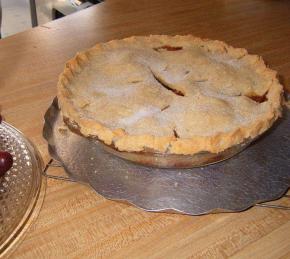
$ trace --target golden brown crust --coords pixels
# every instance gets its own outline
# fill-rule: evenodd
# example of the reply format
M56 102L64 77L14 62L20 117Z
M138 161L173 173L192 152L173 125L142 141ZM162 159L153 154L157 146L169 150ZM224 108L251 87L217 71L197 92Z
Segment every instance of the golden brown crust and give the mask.
M72 122L78 125L81 133L85 136L96 136L106 144L115 146L118 150L125 151L141 151L148 148L161 152L180 154L194 154L203 151L208 151L213 153L217 153L242 142L246 139L255 137L267 130L280 115L281 105L282 88L277 79L274 71L266 67L261 57L254 55L249 55L245 49L240 49L234 48L222 42L202 39L191 36L174 36L156 35L147 37L132 37L121 40L116 40L103 44L99 44L92 48L77 54L74 58L68 61L63 72L59 78L57 95L62 113L66 117ZM254 94L247 90L242 95L250 98L252 94L261 95L265 95L265 99L263 104L257 104L257 107L263 105L263 109L256 115L254 120L247 124L237 124L237 127L221 132L217 132L213 135L193 135L188 137L185 133L181 137L175 134L165 135L160 136L149 134L129 134L125 128L106 126L97 119L88 117L79 110L85 108L88 103L80 98L75 102L72 84L76 78L90 62L90 57L101 51L122 45L131 44L142 45L152 41L156 41L162 43L169 43L155 51L162 51L177 42L184 47L194 44L201 48L206 49L212 53L227 55L234 59L241 60L251 68L259 77L263 77L265 81L263 88L257 85ZM175 86L175 90L182 91L184 86ZM214 103L217 107L224 104ZM156 80L160 75L156 72ZM241 103L245 100L239 99ZM217 100L209 100L215 102Z

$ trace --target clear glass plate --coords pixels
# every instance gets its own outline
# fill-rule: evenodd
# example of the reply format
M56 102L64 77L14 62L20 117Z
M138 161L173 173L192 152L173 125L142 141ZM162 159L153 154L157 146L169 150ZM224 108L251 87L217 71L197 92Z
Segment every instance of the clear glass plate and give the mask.
M13 157L13 167L2 177L0 177L0 256L6 256L13 251L16 245L38 214L45 194L46 180L42 175L43 164L40 155L34 146L24 137L22 133L7 123L3 122L0 125L0 149L11 153Z

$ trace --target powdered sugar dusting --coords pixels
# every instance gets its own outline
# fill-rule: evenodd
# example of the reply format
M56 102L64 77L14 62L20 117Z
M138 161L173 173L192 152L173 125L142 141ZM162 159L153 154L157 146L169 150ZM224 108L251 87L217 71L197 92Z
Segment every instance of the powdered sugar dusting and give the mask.
M229 56L221 54L219 55L215 53L215 54L210 56L210 58L220 64L223 64L221 63L234 67L232 68L240 69L242 66L241 62L239 60L232 58L229 57Z
M119 121L122 125L127 126L131 125L137 122L142 119L147 118L145 117L150 117L159 112L160 112L160 109L156 107L149 106L147 107L142 107L142 108L138 110L130 116L125 118L120 119Z
M98 87L96 90L101 93L108 95L106 96L115 97L128 96L129 94L133 94L136 90L136 88L132 87L118 86L120 87Z

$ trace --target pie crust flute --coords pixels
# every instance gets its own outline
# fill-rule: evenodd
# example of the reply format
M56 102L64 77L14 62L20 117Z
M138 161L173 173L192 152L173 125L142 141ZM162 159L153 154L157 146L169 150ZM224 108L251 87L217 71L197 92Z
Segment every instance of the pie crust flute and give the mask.
M79 53L72 59L68 61L63 72L59 78L57 95L62 115L68 124L77 125L78 130L83 136L96 138L121 151L135 152L148 151L170 154L194 154L204 151L218 153L230 147L256 137L266 131L281 114L281 102L283 89L276 77L276 72L267 67L261 57L249 54L245 49L235 48L217 40L201 39L190 35L182 36L153 35L132 37L119 40L113 40L106 43L100 43L89 49Z

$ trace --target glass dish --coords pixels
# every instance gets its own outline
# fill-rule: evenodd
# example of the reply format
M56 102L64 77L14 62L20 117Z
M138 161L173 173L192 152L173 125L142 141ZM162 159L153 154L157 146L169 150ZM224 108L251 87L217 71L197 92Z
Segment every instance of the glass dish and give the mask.
M43 162L38 152L31 142L26 139L22 133L7 123L3 122L0 125L0 150L4 150L10 152L13 157L13 167L0 178L0 257L9 255L14 251L16 244L20 241L24 234L38 214L40 210L45 193L46 179L42 176Z
M94 141L105 150L113 155L117 156L123 159L139 164L152 167L165 168L175 168L173 169L182 168L187 168L200 167L212 164L223 161L231 157L240 152L248 146L253 140L248 140L240 144L227 149L222 152L218 153L202 152L192 155L165 154L153 152L129 152L119 151L112 147L104 144L100 141L96 140Z

